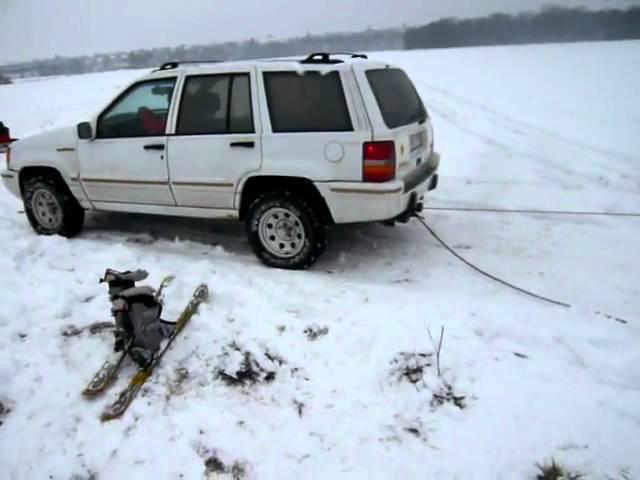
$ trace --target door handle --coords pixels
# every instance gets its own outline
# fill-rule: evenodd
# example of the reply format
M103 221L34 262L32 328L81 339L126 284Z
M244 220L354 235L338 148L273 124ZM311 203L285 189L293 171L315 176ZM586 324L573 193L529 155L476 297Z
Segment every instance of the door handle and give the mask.
M143 146L143 148L146 150L158 150L160 151L165 150L165 145L163 144L148 144Z
M231 147L248 148L255 148L255 142L253 141L240 141L236 142L231 142L230 145Z

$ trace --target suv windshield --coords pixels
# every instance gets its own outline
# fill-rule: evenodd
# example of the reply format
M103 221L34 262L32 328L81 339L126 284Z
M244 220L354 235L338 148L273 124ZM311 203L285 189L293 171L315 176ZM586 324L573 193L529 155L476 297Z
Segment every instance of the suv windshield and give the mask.
M381 69L367 70L366 75L375 97L386 125L391 129L417 122L423 122L427 116L427 112L422 101L413 84L405 72L400 69L387 68Z

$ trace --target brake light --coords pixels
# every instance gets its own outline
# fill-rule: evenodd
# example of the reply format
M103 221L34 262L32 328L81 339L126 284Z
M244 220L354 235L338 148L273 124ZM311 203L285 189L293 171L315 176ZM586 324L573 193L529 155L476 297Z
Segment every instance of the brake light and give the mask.
M377 142L365 142L363 146L363 180L369 182L383 182L395 179L396 159L395 145L394 141L379 141Z

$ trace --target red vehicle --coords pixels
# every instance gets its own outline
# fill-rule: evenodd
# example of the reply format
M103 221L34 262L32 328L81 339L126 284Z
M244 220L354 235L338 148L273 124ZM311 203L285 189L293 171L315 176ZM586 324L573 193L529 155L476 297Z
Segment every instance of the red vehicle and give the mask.
M16 139L11 138L9 128L5 126L3 122L0 121L0 153L4 152L9 144Z

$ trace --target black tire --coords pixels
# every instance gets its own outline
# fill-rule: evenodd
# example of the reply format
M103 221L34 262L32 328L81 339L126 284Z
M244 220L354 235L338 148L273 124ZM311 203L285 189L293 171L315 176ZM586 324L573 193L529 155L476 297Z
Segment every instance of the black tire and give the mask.
M41 235L58 235L70 238L79 234L83 227L85 214L83 209L64 184L52 178L45 176L35 176L26 180L23 185L23 201L26 215L34 231ZM35 194L47 196L47 191L55 209L56 218L59 210L60 218L49 222L42 220L41 216L34 209L34 200L39 201Z
M318 212L304 199L288 191L281 192L269 192L259 195L249 206L246 217L246 226L248 239L254 253L265 265L281 269L300 270L306 269L314 264L326 248L328 243L328 229ZM267 215L278 215L273 212L282 212L283 216L291 215L287 219L295 225L294 235L302 235L302 240L292 237L290 245L296 245L286 255L281 252L274 254L274 248L278 249L261 233L261 225L269 226ZM283 239L281 245L290 242ZM281 241L273 239L275 243Z

